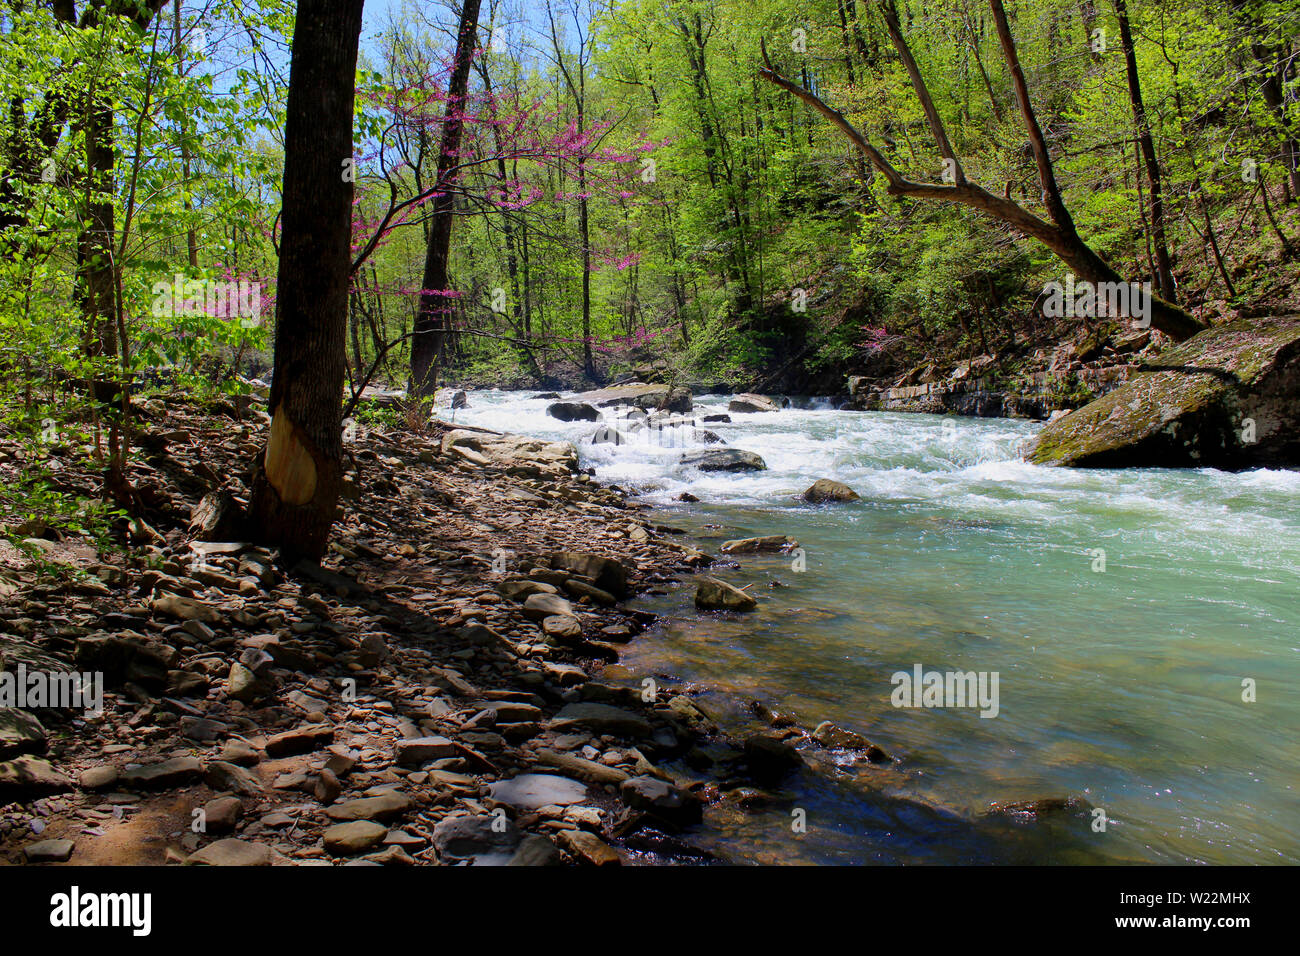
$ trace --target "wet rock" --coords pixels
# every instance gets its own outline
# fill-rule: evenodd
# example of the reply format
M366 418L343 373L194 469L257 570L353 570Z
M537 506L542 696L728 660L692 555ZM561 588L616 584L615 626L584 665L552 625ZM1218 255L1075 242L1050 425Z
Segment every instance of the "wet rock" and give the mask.
M862 750L871 763L888 763L892 759L885 751L868 740L858 733L841 728L829 721L824 721L816 726L810 735L816 742L829 749Z
M1088 816L1094 806L1084 798L1076 796L1069 796L1064 798L1043 798L1034 800L991 803L986 812L987 816L1006 818L1021 823L1027 823L1051 817L1065 817Z
M703 416L702 421L706 423L731 423L732 421L730 414L713 414Z
M719 550L724 553L758 553L787 551L798 547L798 542L791 537L783 535L770 535L724 541Z
M697 581L697 590L695 596L695 606L700 609L712 610L749 611L757 607L757 601L745 592L729 584L710 577L700 577Z
M557 838L562 846L581 863L593 866L620 866L622 861L617 852L595 834L580 830L562 830Z
M459 390L453 396L451 402L451 409L460 409L469 407L469 402L467 394L464 390Z
M803 493L802 498L807 502L817 504L837 502L846 502L860 500L860 496L845 484L834 480L822 478L817 480Z
M746 738L743 745L744 755L750 776L761 784L768 785L777 783L786 776L803 766L803 759L791 744L778 738L763 734L757 734Z
M548 416L567 422L576 421L598 421L601 416L597 408L582 402L557 402L547 407L546 412Z
M75 841L68 839L50 839L31 844L23 848L24 859L29 864L52 863L61 863L69 860L75 848Z
M630 807L650 813L676 825L687 825L699 822L702 818L702 805L700 800L692 793L656 777L641 774L626 781L619 787L622 798Z
M705 472L734 472L766 470L767 466L761 457L754 453L733 448L705 450L683 454L678 463L685 468L695 468Z

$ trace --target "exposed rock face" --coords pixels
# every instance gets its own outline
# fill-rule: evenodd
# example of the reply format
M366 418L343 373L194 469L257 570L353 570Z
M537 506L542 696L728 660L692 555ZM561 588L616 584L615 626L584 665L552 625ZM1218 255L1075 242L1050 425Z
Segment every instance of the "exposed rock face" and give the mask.
M803 499L808 502L817 504L833 502L843 502L860 500L860 495L844 484L834 480L822 478L818 480L803 493Z
M1086 467L1215 467L1228 469L1300 465L1300 316L1244 319L1204 331L1158 356L1116 390L1043 428L1026 456L1031 462Z
M696 452L684 454L679 462L682 466L697 468L701 471L726 471L730 472L766 470L767 466L761 457L754 453L737 449L728 448Z
M735 396L729 403L728 408L730 412L746 413L769 412L778 411L780 407L766 397L750 393L746 393Z
M556 402L547 407L547 415L564 422L577 421L597 421L601 418L599 410L592 405L582 402Z

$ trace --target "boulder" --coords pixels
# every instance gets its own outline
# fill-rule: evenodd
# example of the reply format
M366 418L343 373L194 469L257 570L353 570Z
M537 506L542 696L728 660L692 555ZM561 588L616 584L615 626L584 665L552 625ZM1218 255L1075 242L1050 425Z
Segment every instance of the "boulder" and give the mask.
M1102 468L1135 467L1210 467L1232 469L1300 466L1300 316L1243 319L1208 329L1146 362L1117 389L1044 427L1025 456L1033 463Z
M578 449L572 442L549 442L524 436L454 428L443 436L440 447L442 452L462 454L467 451L488 461L508 466L531 466L542 471L555 474L576 472L578 467Z
M720 552L732 554L747 553L780 552L791 550L798 547L798 543L794 538L783 535L770 535L725 541L720 547Z
M629 383L579 394L574 399L601 407L620 405L632 405L646 410L661 409L679 413L689 413L693 407L693 397L690 389L682 386L673 387L663 384Z
M74 785L72 780L52 766L48 761L26 755L0 764L0 804L19 801L74 790Z
M732 448L725 449L712 449L684 454L678 462L684 467L693 468L707 472L723 471L728 472L755 471L766 470L767 466L761 457L754 453Z
M729 584L710 577L701 577L698 582L695 598L695 607L705 610L725 610L746 611L753 610L757 605L756 600L745 592Z
M627 569L617 559L584 552L557 552L551 556L551 569L564 570L590 578L597 587L619 599L627 597Z
M47 733L37 717L27 711L16 708L0 707L0 760L27 754L41 754L45 752L47 744Z
M599 410L590 404L579 402L557 402L549 405L546 411L548 416L567 422L576 421L597 421L601 418Z
M451 408L456 409L467 408L469 405L467 394L464 390L459 390L453 396L451 402Z
M810 503L819 504L835 502L843 502L860 500L860 495L844 484L835 480L822 478L818 480L803 493L802 499Z
M731 412L745 413L774 412L779 410L779 406L766 397L750 393L743 393L738 395L729 402L727 409Z

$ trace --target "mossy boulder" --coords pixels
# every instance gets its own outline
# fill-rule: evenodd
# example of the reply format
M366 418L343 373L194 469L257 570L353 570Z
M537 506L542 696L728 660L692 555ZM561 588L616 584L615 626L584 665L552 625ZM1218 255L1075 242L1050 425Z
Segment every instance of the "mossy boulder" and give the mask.
M1133 467L1213 467L1231 470L1263 466L1300 467L1300 315L1243 319L1207 330L1151 359L1117 389L1044 427L1025 457L1033 463L1104 468Z

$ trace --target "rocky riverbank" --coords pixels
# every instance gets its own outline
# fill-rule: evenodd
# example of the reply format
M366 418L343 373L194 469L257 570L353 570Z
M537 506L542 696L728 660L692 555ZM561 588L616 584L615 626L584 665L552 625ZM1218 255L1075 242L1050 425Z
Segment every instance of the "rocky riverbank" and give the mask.
M680 836L725 789L743 793L745 781L772 781L802 763L789 740L809 733L784 723L776 736L731 740L685 695L669 685L616 686L599 680L600 668L653 619L620 606L627 596L709 563L710 558L644 518L644 506L578 472L574 446L435 424L425 433L356 430L349 435L347 495L327 560L320 566L279 567L273 550L222 538L224 515L239 505L267 422L264 410L162 397L140 402L142 456L130 471L146 509L106 548L40 519L11 522L0 545L0 667L9 674L103 674L102 713L42 705L0 709L0 858L9 863L262 865L673 862L706 858ZM40 452L59 492L93 497L99 480L58 442ZM38 452L0 435L0 469L11 482ZM683 779L664 767L670 762L712 772Z

